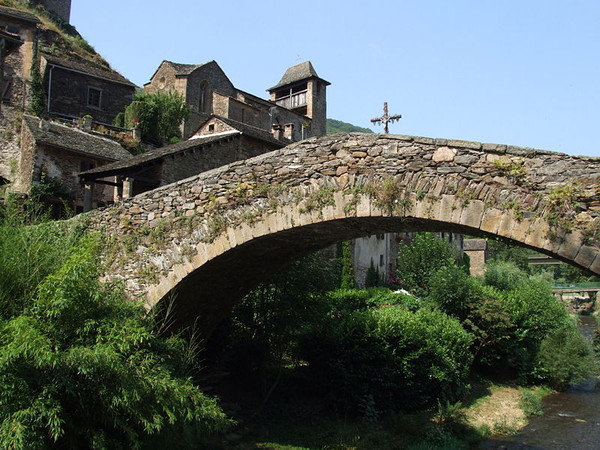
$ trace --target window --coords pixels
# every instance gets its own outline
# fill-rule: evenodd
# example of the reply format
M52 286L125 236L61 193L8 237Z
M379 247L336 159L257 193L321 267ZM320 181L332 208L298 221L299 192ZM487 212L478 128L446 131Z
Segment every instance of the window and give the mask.
M214 131L215 129L215 125L213 124L209 124L208 126L208 130L210 131Z
M101 103L102 91L103 90L91 87L88 87L88 94L87 105L91 107L97 108L101 108Z

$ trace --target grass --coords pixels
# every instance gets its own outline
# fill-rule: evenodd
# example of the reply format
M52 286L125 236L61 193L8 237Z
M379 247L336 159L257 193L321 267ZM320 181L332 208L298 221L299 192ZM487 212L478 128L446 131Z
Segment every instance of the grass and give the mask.
M245 411L255 399L250 398L248 386L241 386L239 379L235 380L236 404L241 405L240 413L241 425L234 432L242 437L238 440L229 441L221 437L206 443L206 448L217 450L235 449L312 450L368 450L391 449L426 450L445 449L467 449L491 436L502 436L514 434L527 424L527 414L539 414L541 410L541 397L551 391L547 389L521 387L504 383L494 383L484 378L473 378L471 394L460 403L450 403L440 404L431 410L412 413L398 413L386 416L375 424L367 423L356 415L356 411L340 411L323 403L314 393L310 385L310 380L303 379L293 368L283 378L280 387L262 413L256 417ZM244 398L239 397L239 392L245 392ZM222 398L228 396L222 392Z

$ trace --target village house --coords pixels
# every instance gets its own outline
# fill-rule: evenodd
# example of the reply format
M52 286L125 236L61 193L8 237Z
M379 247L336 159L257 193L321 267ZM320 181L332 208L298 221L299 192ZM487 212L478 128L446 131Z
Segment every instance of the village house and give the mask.
M305 62L288 69L278 84L270 90L272 100L265 100L236 89L215 61L199 65L177 64L164 60L145 87L146 92L174 91L179 93L190 107L191 114L182 127L185 141L159 149L152 150L127 160L90 170L80 175L82 182L89 186L108 176L116 177L115 186L121 195L127 197L195 175L201 172L277 149L307 137L324 134L326 126L326 87L330 83L318 77L311 63Z
M58 181L70 198L69 205L76 212L82 212L86 203L90 208L104 206L114 201L114 189L110 186L98 183L95 189L85 190L79 181L78 174L83 171L112 162L130 158L130 154L116 141L84 131L78 128L44 120L33 116L24 115L21 136L22 149L19 164L18 176L13 183L17 192L30 192L32 186L40 184L48 177ZM63 201L56 198L57 203Z
M101 166L80 174L81 180L89 190L95 184L107 184L106 177L116 177L116 183L107 183L116 187L119 195L126 198L200 173L223 165L255 156L280 148L284 145L269 133L261 129L225 118L210 117L190 139L164 147L151 150L128 159Z
M324 135L326 127L326 88L330 83L320 78L311 63L307 61L287 69L280 82L268 90L270 94L270 100L265 100L236 88L215 61L194 65L163 61L143 89L148 93L174 91L180 94L190 108L190 115L181 127L184 140L195 133L200 125L211 115L227 118L271 132L278 137L284 137L292 142L314 136Z

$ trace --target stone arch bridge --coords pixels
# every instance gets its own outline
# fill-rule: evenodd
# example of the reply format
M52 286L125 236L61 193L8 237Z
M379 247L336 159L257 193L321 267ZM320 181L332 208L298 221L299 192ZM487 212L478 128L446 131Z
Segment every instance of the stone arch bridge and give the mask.
M209 333L245 293L285 264L308 253L340 241L378 233L416 230L451 231L472 235L497 236L534 249L600 275L600 158L578 157L527 148L473 142L378 134L348 134L309 139L258 157L230 164L128 199L112 207L90 213L91 227L101 231L107 240L102 256L108 268L108 278L123 279L129 296L144 298L149 308L172 296L178 320L187 322L198 318L202 331Z

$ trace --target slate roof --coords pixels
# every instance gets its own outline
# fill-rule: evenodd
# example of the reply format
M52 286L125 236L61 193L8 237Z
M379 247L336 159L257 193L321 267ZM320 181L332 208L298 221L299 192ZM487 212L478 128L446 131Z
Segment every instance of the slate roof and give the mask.
M267 90L270 91L286 85L292 84L299 81L312 78L316 78L320 79L329 85L330 83L322 79L317 75L316 71L312 65L311 61L307 61L288 68L278 84Z
M205 63L199 64L185 64L177 63L165 60L164 62L172 66L175 70L177 75L189 75L195 70L214 61L210 61Z
M41 23L38 17L28 12L17 9L7 7L3 6L0 6L0 14L25 21L35 23Z
M85 179L94 179L117 174L123 170L128 168L132 168L151 164L165 157L175 155L182 152L230 138L233 136L238 136L241 134L233 132L226 134L210 135L198 138L191 139L164 147L147 151L147 152L128 158L130 159L115 162L108 164L80 173L80 176Z
M244 134L250 137L264 141L274 144L282 146L289 144L289 141L281 141L275 138L269 131L240 122L227 118L220 116L215 115L211 115L207 120L207 121L212 118L216 118L220 120L230 126L238 130Z
M75 61L71 60L67 60L43 53L44 58L49 64L71 70L88 74L96 77L126 85L133 87L137 86L117 72L109 70L90 61L82 60Z
M234 131L190 138L188 140L156 149L150 150L142 154L131 157L126 160L119 161L101 166L81 173L80 176L85 179L94 179L118 174L125 169L138 167L146 165L151 165L163 158L181 153L196 148L223 140L243 135L266 142L281 147L285 146L287 143L275 139L270 133L258 128L229 119L213 115L208 118L207 121L215 117L234 128L238 132Z
M25 115L23 118L25 124L32 134L37 144L41 144L111 161L121 160L131 158L131 154L124 149L119 143L106 138L87 133L79 129L52 122L48 122L49 129L45 130L39 127L40 119L36 117Z

